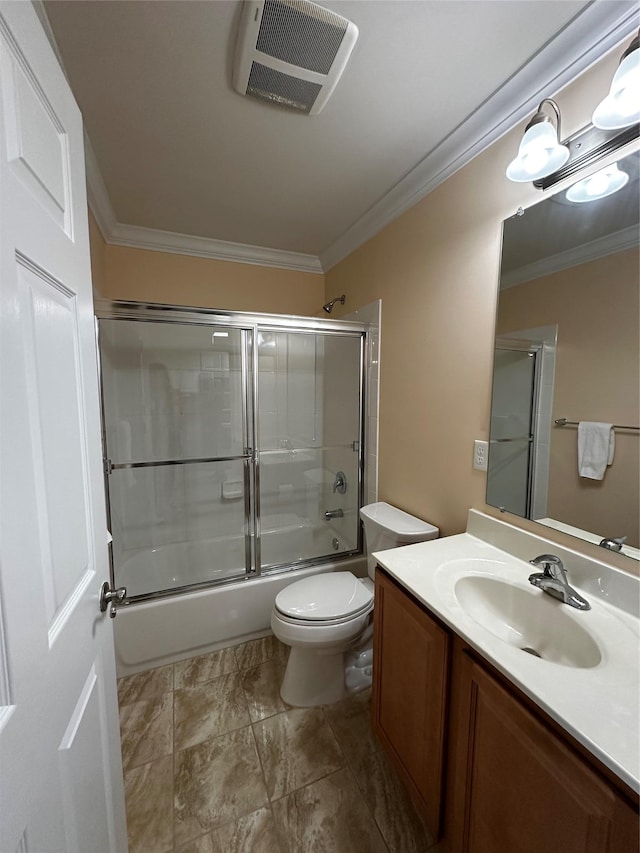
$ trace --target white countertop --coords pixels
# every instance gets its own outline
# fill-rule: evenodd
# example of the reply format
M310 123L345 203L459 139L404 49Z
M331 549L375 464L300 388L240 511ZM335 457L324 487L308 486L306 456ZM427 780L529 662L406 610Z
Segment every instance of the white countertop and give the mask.
M590 602L592 610L580 611L554 600L528 583L528 576L535 569L528 563L468 533L375 553L376 559L394 578L501 672L635 791L640 792L640 644L639 619L594 594L587 585L582 589L570 562L565 561L570 584ZM520 587L533 596L545 596L562 610L562 618L568 617L587 630L598 646L602 659L595 666L577 667L540 659L497 637L469 615L460 603L454 589L459 578L472 575L489 576ZM532 556L542 553L542 549L532 551Z

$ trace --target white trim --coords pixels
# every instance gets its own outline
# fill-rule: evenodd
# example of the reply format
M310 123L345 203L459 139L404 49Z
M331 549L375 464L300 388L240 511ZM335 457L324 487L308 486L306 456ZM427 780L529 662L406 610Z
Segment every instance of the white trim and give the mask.
M599 238L515 269L501 277L500 288L502 290L585 263L638 246L638 230L636 225Z
M87 173L89 204L107 243L173 253L317 273L326 272L397 218L533 112L541 99L557 92L570 83L638 28L638 6L629 0L594 0L433 150L426 155L414 168L332 244L317 256L169 232L118 223L87 136Z
M85 129L84 134L86 179L88 204L105 241L110 243L113 234L118 225L115 212L112 206L108 192L104 181L89 137Z
M319 256L323 270L327 271L424 197L520 122L534 112L541 99L565 87L638 28L638 6L623 0L595 0L546 45L431 152L389 192Z
M172 253L278 268L289 269L322 274L320 262L316 256L225 241L136 226L115 223L107 240L108 244Z

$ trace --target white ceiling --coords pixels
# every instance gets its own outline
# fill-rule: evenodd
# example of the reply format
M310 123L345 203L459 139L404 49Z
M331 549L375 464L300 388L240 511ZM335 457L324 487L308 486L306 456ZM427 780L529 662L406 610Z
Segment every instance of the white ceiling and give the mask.
M323 112L312 117L236 94L231 85L232 58L241 3L233 0L141 0L116 2L51 0L44 4L65 70L83 114L96 162L89 151L90 199L105 236L110 242L189 251L200 254L320 270L329 266L409 206L522 117L547 93L540 88L566 82L637 25L637 4L630 0L349 0L321 4L357 23L360 36L343 76Z

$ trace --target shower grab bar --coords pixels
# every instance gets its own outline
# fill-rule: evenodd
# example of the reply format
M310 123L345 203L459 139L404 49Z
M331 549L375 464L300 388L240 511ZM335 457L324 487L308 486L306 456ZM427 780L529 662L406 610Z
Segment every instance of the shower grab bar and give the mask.
M523 441L532 442L533 440L532 436L526 435L521 436L511 437L506 438L496 439L491 439L489 443L491 444L498 443L503 443L519 441Z
M161 460L145 462L117 463L112 463L110 459L105 459L105 468L109 474L112 470L125 469L129 469L173 465L181 465L203 463L236 461L251 460L254 454L245 454L243 455L220 457L208 457L192 458L181 460Z
M557 418L554 422L557 426L573 425L577 426L580 422L567 420L566 418ZM639 431L640 427L636 426L629 426L613 424L612 427L619 430L628 430Z

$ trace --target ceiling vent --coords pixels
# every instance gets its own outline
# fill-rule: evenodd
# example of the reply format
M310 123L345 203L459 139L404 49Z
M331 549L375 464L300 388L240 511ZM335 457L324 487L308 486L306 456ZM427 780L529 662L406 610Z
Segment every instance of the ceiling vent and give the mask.
M236 91L313 115L321 111L334 89L345 67L358 36L358 29L352 22L316 4L302 0L244 0L233 70L233 84Z

